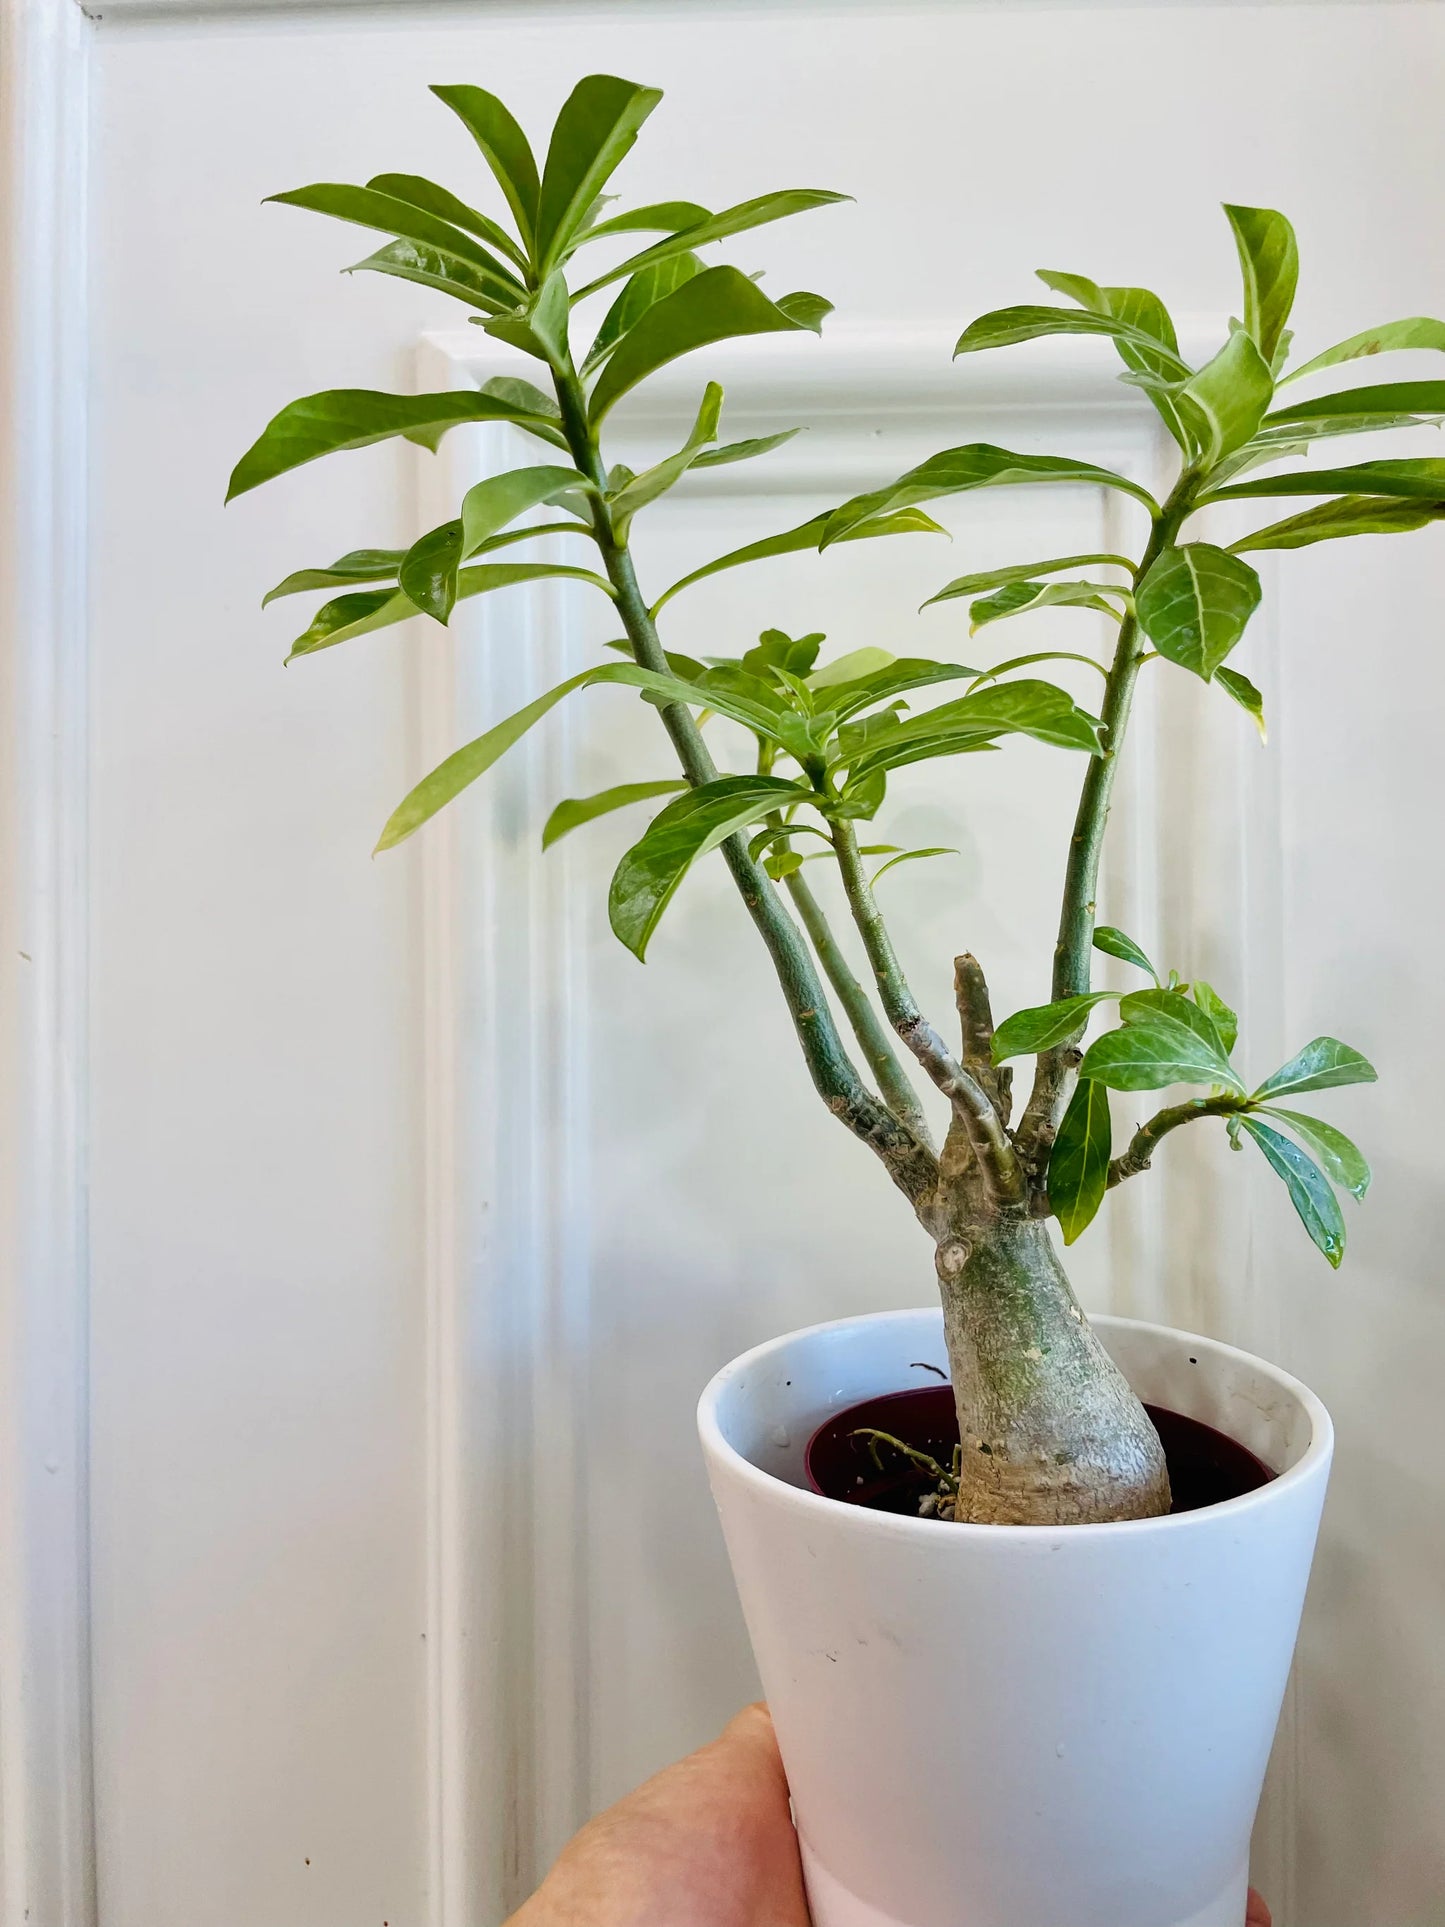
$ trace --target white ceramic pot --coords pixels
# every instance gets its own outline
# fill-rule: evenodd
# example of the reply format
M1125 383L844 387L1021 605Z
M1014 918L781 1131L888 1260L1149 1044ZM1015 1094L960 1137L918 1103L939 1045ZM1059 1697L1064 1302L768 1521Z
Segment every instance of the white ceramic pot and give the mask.
M916 1362L946 1366L939 1312L885 1313L801 1330L744 1354L712 1380L699 1406L700 1433L746 1619L787 1768L816 1927L1243 1927L1250 1834L1290 1664L1328 1475L1333 1435L1326 1409L1303 1385L1258 1358L1209 1340L1119 1318L1093 1321L1108 1348L1144 1399L1209 1423L1247 1446L1280 1475L1264 1488L1214 1507L1158 1520L1054 1529L943 1524L849 1507L805 1490L802 1454L813 1429L834 1411L868 1397L931 1381Z

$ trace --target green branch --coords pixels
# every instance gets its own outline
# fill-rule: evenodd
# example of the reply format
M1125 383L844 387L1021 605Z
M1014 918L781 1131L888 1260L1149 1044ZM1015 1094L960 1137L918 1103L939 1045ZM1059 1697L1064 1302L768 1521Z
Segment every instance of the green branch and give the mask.
M1230 1093L1206 1098L1196 1098L1162 1109L1136 1131L1124 1153L1110 1161L1106 1185L1111 1188L1148 1169L1153 1152L1165 1135L1198 1118L1244 1114L1252 1108L1251 1100Z
M831 1111L881 1158L893 1179L915 1205L932 1193L939 1172L934 1154L864 1085L840 1037L806 942L762 868L749 855L745 838L737 833L722 843L721 850L747 909L768 950L815 1086ZM614 532L606 503L606 473L579 377L570 365L552 370L564 430L575 464L590 482L593 531L636 661L648 669L667 674L666 654L625 544ZM660 714L688 781L696 788L719 774L690 708L680 703L660 707Z

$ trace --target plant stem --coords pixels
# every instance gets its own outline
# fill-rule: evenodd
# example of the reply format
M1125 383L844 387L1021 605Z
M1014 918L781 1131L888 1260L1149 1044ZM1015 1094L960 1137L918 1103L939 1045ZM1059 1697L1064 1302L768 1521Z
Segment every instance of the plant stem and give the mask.
M1168 1133L1198 1118L1214 1116L1224 1117L1246 1113L1251 1109L1250 1100L1231 1094L1191 1099L1163 1109L1136 1130L1125 1151L1110 1163L1107 1181L1109 1187L1113 1187L1148 1169L1153 1152Z
M897 1185L915 1204L929 1195L937 1180L937 1162L932 1152L863 1083L839 1035L805 940L761 867L750 858L743 835L737 833L720 846L743 901L768 950L785 997L814 1084L830 1110L879 1155ZM563 426L574 461L596 491L591 500L593 531L637 663L658 673L667 673L666 654L638 583L628 548L615 535L605 501L606 471L590 422L581 381L570 365L552 370ZM718 771L689 707L677 702L659 710L688 781L696 788L716 778Z
M1011 1142L989 1095L952 1055L941 1036L922 1013L907 982L872 891L852 823L843 818L833 825L833 841L846 893L876 979L883 1008L896 1032L950 1102L988 1173L995 1193L1002 1198L1014 1197L1020 1187L1021 1175Z
M785 885L827 977L847 1017L887 1105L921 1143L932 1145L929 1127L915 1091L893 1049L887 1033L863 985L852 972L820 904L802 874L796 870L785 878Z
M1145 653L1135 612L1131 609L1121 624L1101 709L1103 750L1088 761L1072 834L1054 960L1051 998L1055 1001L1087 992L1091 982L1092 949L1099 870L1112 796L1139 669ZM1070 1066L1071 1040L1038 1056L1034 1086L1017 1134L1021 1151L1035 1173L1051 1146L1061 1113ZM1199 478L1192 469L1184 472L1153 524L1149 540L1134 576L1136 588L1160 554L1172 544L1192 505Z

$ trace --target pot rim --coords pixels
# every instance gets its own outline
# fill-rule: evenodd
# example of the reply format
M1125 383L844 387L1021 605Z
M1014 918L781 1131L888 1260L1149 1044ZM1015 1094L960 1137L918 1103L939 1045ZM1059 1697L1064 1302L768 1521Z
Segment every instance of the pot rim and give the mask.
M794 1485L754 1465L725 1437L718 1419L719 1405L736 1380L784 1346L882 1320L941 1318L941 1311L931 1307L908 1307L825 1321L768 1339L730 1361L706 1384L697 1409L698 1429L705 1453L725 1465L730 1476L753 1488L758 1497L795 1510L801 1521L830 1519L836 1527L906 1540L940 1533L938 1521L859 1508ZM1140 1520L1097 1522L1059 1527L1071 1543L1091 1543L1120 1534L1195 1532L1212 1522L1288 1501L1295 1489L1327 1468L1333 1449L1333 1425L1324 1403L1302 1382L1269 1361L1225 1342L1155 1322L1107 1314L1090 1315L1090 1323L1101 1332L1123 1329L1164 1335L1223 1359L1240 1359L1265 1372L1306 1411L1311 1427L1310 1441L1295 1464L1252 1492L1193 1511ZM950 1528L952 1544L975 1543L981 1535L995 1545L1009 1539L1035 1542L1055 1528L955 1522Z

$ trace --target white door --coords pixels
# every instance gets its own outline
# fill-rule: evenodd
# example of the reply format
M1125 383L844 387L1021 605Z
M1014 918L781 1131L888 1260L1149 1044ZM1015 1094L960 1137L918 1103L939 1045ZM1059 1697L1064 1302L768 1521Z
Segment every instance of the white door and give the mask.
M281 402L322 387L468 384L499 370L491 344L423 289L333 272L367 251L329 223L260 201L298 183L412 169L478 193L473 152L426 84L479 80L541 131L577 75L606 69L668 91L617 185L631 198L727 203L780 185L836 186L858 200L729 246L725 257L838 303L823 337L696 357L617 422L616 460L674 445L708 374L727 386L730 434L808 423L788 449L676 493L638 538L651 583L969 438L1089 456L1149 477L1161 451L1106 348L948 360L958 328L981 309L1029 299L1040 264L1157 287L1193 335L1221 334L1239 298L1222 198L1282 206L1301 231L1301 340L1317 346L1396 315L1445 312L1443 14L1438 5L874 5L245 9L36 0L13 44L48 77L40 130L69 137L86 283L26 231L60 314L86 317L89 485L55 484L88 578L87 671L51 691L80 765L35 778L88 801L88 882L65 899L72 950L88 926L88 992L60 1008L84 1129L47 1128L84 1187L46 1196L63 1293L24 1298L87 1316L28 1322L66 1410L88 1383L88 1515L76 1441L4 1522L42 1578L0 1629L12 1710L36 1650L71 1709L33 1691L1 1757L7 1886L41 1927L217 1927L254 1917L313 1927L494 1927L579 1818L711 1731L755 1686L691 1432L697 1389L728 1355L785 1326L929 1296L929 1252L887 1184L812 1097L764 963L716 862L685 884L642 968L606 932L605 883L640 816L591 825L542 859L539 826L558 797L670 770L653 713L618 690L589 691L421 838L373 863L375 831L412 780L465 737L597 655L601 619L577 594L509 592L440 630L419 622L281 671L293 604L258 613L260 593L292 568L430 527L468 481L513 458L502 437L458 432L433 459L390 445L312 467L222 512L228 468ZM1282 1196L1210 1147L1171 1149L1079 1248L1085 1296L1267 1348L1324 1394L1341 1428L1339 1466L1258 1860L1282 1927L1428 1927L1445 1895L1445 1689L1436 1652L1445 1596L1431 1109L1443 1060L1431 997L1440 919L1436 533L1283 558L1241 662L1267 693L1270 748L1214 693L1159 674L1143 710L1113 833L1107 912L1167 960L1237 993L1253 1063L1326 1030L1360 1044L1383 1074L1350 1108L1378 1175L1338 1277L1308 1247ZM952 575L1020 554L1114 549L1136 531L1127 508L1069 488L987 498L947 516L954 540L907 537L724 575L677 604L669 641L733 652L767 625L937 655L1098 646L1087 617L1047 616L1000 644L922 600ZM946 1016L953 949L977 950L1004 1010L1042 996L1074 769L1065 754L1025 745L898 783L888 840L957 848L884 880L919 990ZM49 1583L75 1637L37 1640ZM89 1595L59 1540L85 1517ZM36 759L37 711L7 723ZM83 1878L92 1783L95 1905Z

